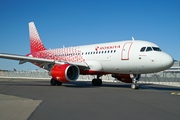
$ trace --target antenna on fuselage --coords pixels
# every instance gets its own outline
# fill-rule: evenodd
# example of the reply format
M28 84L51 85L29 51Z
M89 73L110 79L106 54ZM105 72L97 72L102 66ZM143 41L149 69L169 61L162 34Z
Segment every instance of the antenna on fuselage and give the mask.
M132 37L132 41L134 41L134 37Z

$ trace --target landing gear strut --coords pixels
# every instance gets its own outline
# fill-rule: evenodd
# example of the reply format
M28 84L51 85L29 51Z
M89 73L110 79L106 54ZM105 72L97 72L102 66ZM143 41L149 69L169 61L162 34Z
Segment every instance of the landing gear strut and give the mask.
M55 85L60 86L62 85L62 82L55 80L57 79L51 78L50 84L52 85L50 86L57 86Z
M139 89L139 84L138 83L140 76L141 75L135 75L131 74L130 76L132 80L132 83L131 88L134 89Z
M92 85L95 86L101 86L102 84L102 79L99 79L100 76L98 74L96 80L95 77L92 81Z

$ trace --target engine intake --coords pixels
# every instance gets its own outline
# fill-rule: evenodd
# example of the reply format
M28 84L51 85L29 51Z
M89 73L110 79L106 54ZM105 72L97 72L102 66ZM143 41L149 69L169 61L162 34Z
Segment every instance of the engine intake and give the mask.
M61 82L73 82L77 80L79 76L79 68L77 66L69 64L64 64L60 65L62 64L56 64L58 65L54 65L54 66L50 72L50 75L55 79Z

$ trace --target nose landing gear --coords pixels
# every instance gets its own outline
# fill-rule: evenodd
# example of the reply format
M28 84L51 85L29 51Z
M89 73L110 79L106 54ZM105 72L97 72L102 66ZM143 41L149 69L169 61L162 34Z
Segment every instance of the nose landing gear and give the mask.
M131 80L132 78L132 83L131 88L134 89L139 89L139 85L138 82L141 76L140 74L136 75L137 74L130 74Z
M137 82L133 82L131 86L132 89L139 89L139 84Z

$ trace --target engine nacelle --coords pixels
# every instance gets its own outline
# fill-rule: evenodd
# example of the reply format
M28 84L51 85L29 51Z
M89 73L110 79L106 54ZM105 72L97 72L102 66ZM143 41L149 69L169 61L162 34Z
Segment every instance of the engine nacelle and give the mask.
M134 79L139 80L141 76L140 74L112 74L112 78L113 77L120 81L127 83L132 83L133 78L136 78Z
M61 82L73 82L77 80L79 76L79 68L77 66L69 64L58 64L54 65L54 66L50 72L50 75L55 79Z

